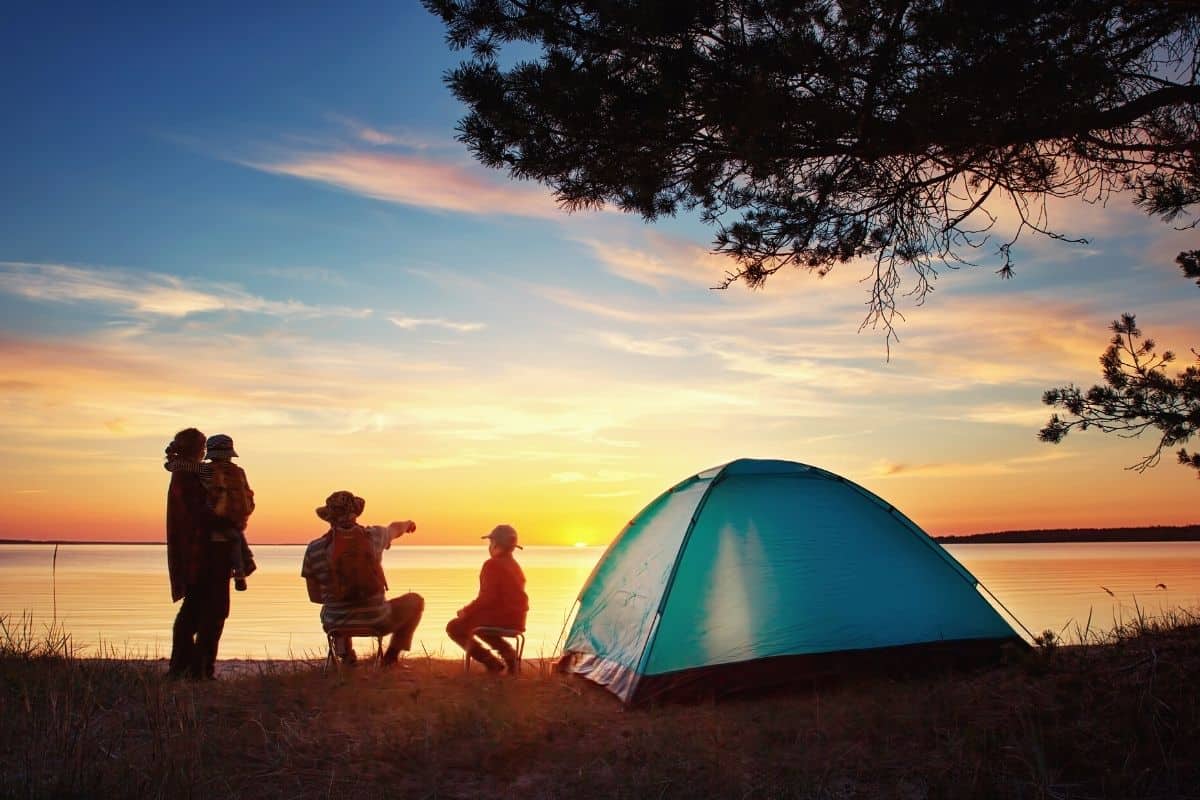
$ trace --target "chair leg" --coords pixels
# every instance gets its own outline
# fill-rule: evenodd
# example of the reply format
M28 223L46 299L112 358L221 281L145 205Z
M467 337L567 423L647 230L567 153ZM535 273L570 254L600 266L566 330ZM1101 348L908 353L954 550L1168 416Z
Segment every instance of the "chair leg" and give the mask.
M347 638L347 649L353 651L353 635L338 635L334 633L327 634L328 649L323 673L327 673L332 663L340 675L345 660L337 655L337 642L339 638ZM382 637L371 634L376 640L375 660L377 665L382 665Z
M323 669L323 674L327 674L331 665L337 665L334 640L333 636L327 634L327 653Z

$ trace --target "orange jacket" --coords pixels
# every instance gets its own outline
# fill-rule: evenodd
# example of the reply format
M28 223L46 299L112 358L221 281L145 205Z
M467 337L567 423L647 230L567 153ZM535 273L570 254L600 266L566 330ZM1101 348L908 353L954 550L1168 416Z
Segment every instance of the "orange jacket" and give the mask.
M459 612L471 627L483 626L494 626L524 630L529 606L525 588L525 578L522 569L510 553L489 558L482 566L480 574L480 589L477 597Z

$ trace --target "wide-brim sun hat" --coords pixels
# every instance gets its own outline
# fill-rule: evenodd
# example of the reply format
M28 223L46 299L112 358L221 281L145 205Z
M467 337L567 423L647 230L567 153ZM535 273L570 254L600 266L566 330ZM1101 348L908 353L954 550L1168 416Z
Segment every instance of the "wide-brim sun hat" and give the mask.
M365 500L346 490L340 490L329 495L324 506L316 508L315 512L319 518L327 522L332 522L356 518L361 515L365 507Z

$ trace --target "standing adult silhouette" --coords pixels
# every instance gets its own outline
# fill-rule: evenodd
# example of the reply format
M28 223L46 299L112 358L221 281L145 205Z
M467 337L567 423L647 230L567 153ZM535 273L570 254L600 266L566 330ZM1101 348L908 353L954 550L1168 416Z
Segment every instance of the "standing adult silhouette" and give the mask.
M213 533L221 521L208 506L206 492L198 473L171 468L171 462L199 463L205 455L206 436L196 428L189 428L178 432L165 451L171 478L168 492L166 528L169 578L173 602L182 601L173 626L172 647L168 676L178 678L213 679L219 642L230 607L231 545L229 541L214 541Z

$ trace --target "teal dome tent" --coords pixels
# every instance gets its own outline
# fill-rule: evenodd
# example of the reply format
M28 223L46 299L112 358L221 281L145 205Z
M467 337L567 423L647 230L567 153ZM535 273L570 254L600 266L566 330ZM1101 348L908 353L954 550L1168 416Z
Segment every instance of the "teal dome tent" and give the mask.
M626 526L601 558L579 595L576 615L564 646L563 668L604 685L628 705L679 689L732 690L870 660L899 664L934 657L976 657L997 652L1001 644L1024 641L983 596L978 581L926 533L880 497L827 470L788 461L740 459L689 477L654 500Z

